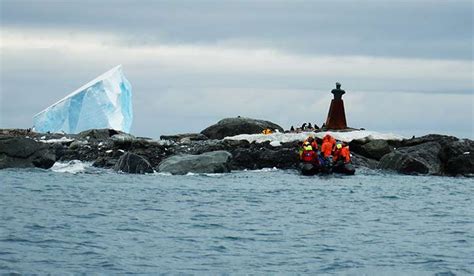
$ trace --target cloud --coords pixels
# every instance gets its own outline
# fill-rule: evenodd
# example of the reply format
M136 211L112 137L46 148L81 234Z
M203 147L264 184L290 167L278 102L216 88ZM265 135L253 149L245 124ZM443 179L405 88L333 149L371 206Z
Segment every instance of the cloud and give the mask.
M320 125L325 119L331 96L329 92L335 81L341 81L348 92L345 98L349 124L356 127L387 131L394 130L405 133L418 135L422 132L443 132L472 138L473 99L472 66L471 60L386 57L365 55L334 55L298 53L264 45L257 47L238 47L234 44L167 43L139 44L128 44L124 37L112 32L68 32L61 29L34 29L2 27L2 38L0 42L1 68L1 127L31 127L31 116L109 68L121 63L134 88L134 104L135 120L133 128L133 134L155 137L168 133L199 131L223 117L238 115L272 120L286 127L309 121Z
M298 55L269 48L236 48L219 46L181 45L125 46L120 43L120 38L110 34L77 33L73 35L59 32L42 32L4 29L0 48L5 51L12 50L18 51L39 50L53 50L60 55L80 56L91 61L114 60L132 64L149 62L175 72L192 71L203 73L214 73L226 71L227 74L258 74L278 76L338 76L342 78L362 78L399 80L404 79L408 80L413 79L420 81L426 80L441 79L444 83L449 82L450 88L459 87L458 81L466 88L471 88L470 83L473 64L469 61L455 60L392 58L386 58L367 56L317 56Z
M411 1L377 1L371 0L345 1L198 1L148 1L144 4L138 4L134 1L66 1L48 0L42 1L26 0L18 1L3 0L1 11L2 26L8 27L48 29L60 29L67 32L88 32L95 30L120 35L130 44L197 44L212 45L218 43L224 43L239 47L246 43L252 47L272 48L299 54L338 55L360 55L364 56L451 59L472 59L472 1L439 1L435 0Z

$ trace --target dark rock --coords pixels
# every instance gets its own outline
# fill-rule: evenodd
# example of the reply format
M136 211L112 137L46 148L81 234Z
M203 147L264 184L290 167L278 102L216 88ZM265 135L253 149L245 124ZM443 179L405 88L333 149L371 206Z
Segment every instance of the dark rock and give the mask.
M81 139L94 140L105 140L115 135L123 132L112 129L91 129L89 130L83 131L78 134L77 133L77 137Z
M393 152L385 155L381 159L379 165L379 169L385 169L394 170L401 173L408 174L433 174L437 175L442 174L442 163L439 157L439 153L441 149L441 145L436 142L429 142L410 147L400 148Z
M250 145L249 141L245 140L236 140L226 139L225 141L224 139L224 144L225 144L230 148L249 148L250 146Z
M445 164L445 173L449 175L465 175L474 174L474 165L473 161L474 147L474 141L466 139L461 139L463 140L449 141L442 144L442 149L439 155L441 159Z
M187 139L190 141L197 141L206 140L209 138L203 134L199 133L186 133L184 134L168 135L164 135L160 136L160 139L163 140L169 140L173 141L178 142L182 141L183 139Z
M350 154L352 155L351 159L351 163L356 167L361 168L359 167L364 167L372 169L374 169L378 168L379 164L379 162L373 159L368 158L353 152Z
M121 156L116 164L115 163L114 170L116 171L120 171L128 173L139 174L149 173L153 173L153 169L149 162L143 157L136 154L131 153L127 152Z
M442 145L442 149L440 153L440 157L444 162L448 162L450 159L463 155L467 152L473 153L474 151L474 141L466 139L461 139L463 140L447 141L443 141Z
M35 141L32 139L21 137L0 137L0 169L7 168L16 168L37 167L47 169L53 166L56 160L56 156L53 149L47 144Z
M170 157L166 159L161 162L158 168L159 172L164 172L173 174L182 175L189 173L223 173L230 172L230 163L232 156L232 154L226 151L215 151L211 152L207 152L202 154L196 155L185 154L181 155L175 155Z
M459 140L456 137L444 135L434 134L431 134L420 137L418 137L401 141L400 147L409 147L413 146L430 142L434 142L447 141L455 141Z
M373 140L361 146L360 149L361 149L360 154L372 159L379 160L386 154L390 153L393 149L388 143L386 140Z
M196 141L190 144L186 142L184 146L182 142L181 144L177 145L178 149L177 148L178 153L191 154L196 155L208 152L217 151L227 151L228 148L231 148L225 141L221 140L207 140L203 141Z
M113 144L109 150L118 151L124 151L133 153L147 158L147 159L153 167L159 164L163 159L172 154L174 154L174 151L168 151L169 148L158 141L150 140L146 140L137 138L132 140L113 140ZM101 153L99 156L107 158L111 155L105 151L101 151Z
M202 131L201 133L211 139L223 139L224 137L233 136L241 134L254 134L261 133L263 130L268 128L273 130L277 129L278 131L283 132L283 129L278 125L269 121L259 120L240 117L235 118L227 118L220 121L217 124L210 126Z
M296 148L283 148L271 149L264 147L258 148L260 149L250 147L252 148L239 148L234 150L233 153L234 157L232 161L232 169L240 170L243 169L255 169L270 168L277 167L275 168L285 169L296 168L299 162L299 158L298 153Z
M452 158L447 162L446 169L446 173L453 176L460 175L470 176L474 175L474 152L471 152L467 154L463 154Z
M363 152L362 147L362 146L370 141L363 139L356 139L358 140L353 140L348 143L351 153L355 153L366 156L365 155Z
M120 133L111 136L110 139L115 142L130 142L138 140L147 140L145 139L139 139L136 137L130 134L126 133Z

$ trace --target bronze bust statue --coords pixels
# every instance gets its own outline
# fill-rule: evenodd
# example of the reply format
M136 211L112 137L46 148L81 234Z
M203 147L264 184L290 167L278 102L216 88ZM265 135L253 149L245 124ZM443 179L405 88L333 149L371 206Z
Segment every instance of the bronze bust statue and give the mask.
M330 92L334 95L334 99L337 100L342 100L342 95L345 94L345 91L341 89L340 90L341 85L338 81L336 84L336 89L334 89Z

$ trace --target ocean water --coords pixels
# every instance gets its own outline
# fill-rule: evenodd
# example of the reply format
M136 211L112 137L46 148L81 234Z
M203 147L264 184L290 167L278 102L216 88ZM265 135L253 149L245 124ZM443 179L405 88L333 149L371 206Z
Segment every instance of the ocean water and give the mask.
M304 177L295 171L269 170L235 172L228 174L175 176L155 174L149 175L130 175L86 167L81 163L56 165L52 170L26 169L0 170L0 273L53 274L78 273L150 273L219 274L223 273L276 274L411 275L468 275L474 273L474 225L473 206L474 182L468 178L430 177L397 175L368 170L359 172L354 176Z

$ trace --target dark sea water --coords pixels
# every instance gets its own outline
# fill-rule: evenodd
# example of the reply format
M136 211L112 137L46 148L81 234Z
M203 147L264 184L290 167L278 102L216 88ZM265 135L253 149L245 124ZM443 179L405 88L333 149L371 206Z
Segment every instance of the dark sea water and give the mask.
M474 184L472 179L462 178L407 176L388 174L375 171L358 171L355 176L304 177L293 171L269 170L240 172L218 175L191 175L183 176L118 174L104 170L90 169L74 174L49 170L15 170L0 170L0 273L16 272L29 274L102 273L109 274L126 273L219 274L223 273L254 274L429 275L468 275L474 273L474 223L473 206Z

